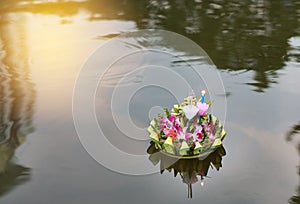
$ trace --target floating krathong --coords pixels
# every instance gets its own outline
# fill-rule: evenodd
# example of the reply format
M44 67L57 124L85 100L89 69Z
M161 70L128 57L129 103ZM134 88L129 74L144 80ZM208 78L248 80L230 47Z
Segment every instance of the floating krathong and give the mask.
M222 141L227 133L218 119L213 115L207 112L212 102L204 103L204 97L205 91L202 91L202 96L198 101L194 93L184 99L184 102L180 104L175 104L170 112L166 107L163 114L160 114L150 122L150 126L148 128L149 137L154 143L156 149L172 157L177 157L182 159L187 158L187 159L194 158L203 158L207 156L222 145Z

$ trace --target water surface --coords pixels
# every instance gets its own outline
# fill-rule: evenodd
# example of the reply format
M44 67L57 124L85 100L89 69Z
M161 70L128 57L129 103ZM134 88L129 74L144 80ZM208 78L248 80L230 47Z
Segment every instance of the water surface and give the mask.
M0 3L0 172L5 171L0 177L0 203L116 203L120 202L133 203L181 203L185 202L198 203L299 203L299 146L300 54L300 2L290 0L280 1L200 1L145 1L141 0L111 1L97 0L77 1L6 1ZM164 29L179 33L193 40L205 50L221 73L226 93L218 97L222 100L226 95L227 103L227 114L225 126L228 134L223 143L227 154L222 160L223 167L218 171L211 169L208 174L211 178L205 179L205 187L201 187L199 183L193 185L193 200L187 199L187 187L179 177L174 178L172 173L157 174L137 177L118 174L101 166L90 157L80 143L75 130L72 117L72 94L77 75L85 61L95 50L109 39L123 33L149 28ZM137 111L132 108L132 115L143 127L149 122L145 118L147 111ZM162 103L175 100L164 92L159 92L157 96ZM137 93L137 99L144 97L143 93ZM101 105L96 112L101 115ZM85 80L96 80L92 77ZM143 144L146 152L147 144Z

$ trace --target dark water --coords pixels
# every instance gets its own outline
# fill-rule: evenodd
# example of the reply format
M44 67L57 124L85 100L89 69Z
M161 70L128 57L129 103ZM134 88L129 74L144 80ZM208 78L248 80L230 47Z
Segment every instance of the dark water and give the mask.
M118 1L114 0L66 1L30 1L2 0L0 6L0 172L5 172L0 175L0 199L1 203L142 203L258 203L299 203L299 164L300 148L299 144L300 120L299 114L300 86L300 2L288 0L270 1L266 0L238 1L217 0L213 1L154 1L132 0ZM72 114L72 95L77 75L86 59L101 45L109 39L126 32L153 28L169 30L185 36L197 43L205 50L220 72L226 91L218 100L227 99L227 113L225 126L227 133L224 143L226 154L222 159L222 168L218 171L210 169L203 188L199 182L193 185L193 200L187 198L187 186L178 175L175 179L172 173L165 171L163 175L157 174L145 176L128 176L116 173L103 167L93 160L81 145L75 130ZM131 107L132 116L143 128L148 120L141 120L146 114L142 106L135 109ZM157 102L167 106L171 98L164 98L167 92L159 92ZM137 151L146 150L148 144L144 143ZM101 104L95 108L101 116ZM136 99L144 97L143 93L137 93ZM97 100L101 101L101 97L96 95Z

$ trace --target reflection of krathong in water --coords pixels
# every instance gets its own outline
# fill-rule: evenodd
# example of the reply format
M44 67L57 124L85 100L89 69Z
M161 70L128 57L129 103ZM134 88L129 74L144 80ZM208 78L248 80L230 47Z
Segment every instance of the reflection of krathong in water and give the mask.
M225 149L222 145L215 150L215 151L204 158L192 158L194 157L189 158L179 159L166 154L156 148L154 142L152 142L147 152L150 154L149 159L154 165L158 164L160 161L160 172L163 173L165 169L171 172L173 168L174 176L175 178L179 174L181 177L184 184L185 182L188 186L188 197L192 199L192 185L200 181L200 185L204 187L204 178L207 177L208 171L210 167L215 167L218 171L222 166L222 157L226 155Z
M207 112L207 111L212 102L206 103L204 101L205 92L203 89L201 97L198 101L194 93L187 97L181 105L174 105L173 109L169 112L165 107L164 114L161 114L156 118L151 121L148 130L151 141L151 145L148 150L152 163L157 164L160 160L160 167L161 173L166 169L169 171L174 170L174 177L179 173L184 183L188 184L188 197L192 199L192 184L193 184L199 181L198 176L200 176L201 186L204 186L204 177L207 176L208 170L212 163L218 171L221 166L222 157L226 154L222 145L222 141L226 134L225 130L217 118Z

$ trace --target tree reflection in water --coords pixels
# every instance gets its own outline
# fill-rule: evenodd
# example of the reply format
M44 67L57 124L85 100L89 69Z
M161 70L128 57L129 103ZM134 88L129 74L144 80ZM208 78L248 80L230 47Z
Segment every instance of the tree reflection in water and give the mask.
M35 92L33 83L30 80L27 55L27 49L24 38L26 38L25 19L23 15L5 14L1 14L0 18L4 23L0 23L0 107L0 197L16 187L30 179L30 169L16 164L12 161L15 151L25 140L26 136L33 131L32 123L34 99L35 99Z
M189 159L180 159L171 157L165 154L161 153L155 147L155 145L152 141L151 144L147 151L150 154L149 159L154 165L160 164L160 169L161 175L166 169L170 172L173 170L175 178L178 174L181 176L183 183L186 183L188 187L188 197L192 199L192 184L199 182L198 175L200 178L200 183L202 187L204 184L204 178L207 176L209 168L214 166L218 172L222 165L222 157L226 155L226 152L223 146L220 147L206 157L201 159L197 158Z
M15 1L1 1L0 12L28 12L42 14L53 14L62 18L61 23L69 23L73 22L69 18L77 14L82 11L87 11L87 20L93 21L104 20L112 20L131 21L135 22L138 29L164 29L179 33L188 37L200 45L208 54L220 70L235 70L254 71L253 81L246 82L246 84L253 86L255 91L262 92L271 86L271 84L277 82L278 75L277 71L283 68L289 47L288 42L289 38L299 32L300 21L299 20L299 14L300 4L292 0L278 1L265 0L259 1L215 0L206 1L192 0L125 0L121 2L117 0L109 0L65 1L64 0L47 2L23 0L21 4ZM114 36L122 31L115 31L118 32L108 36Z

